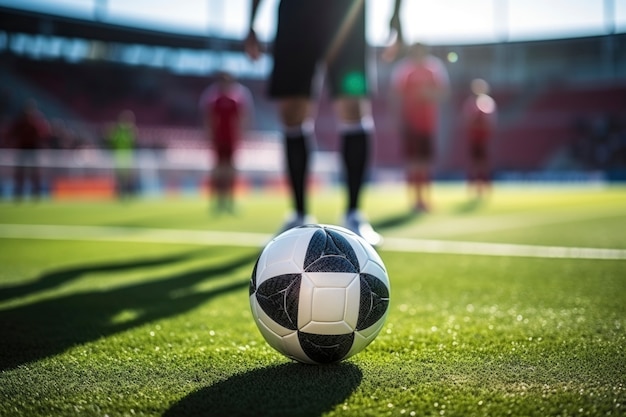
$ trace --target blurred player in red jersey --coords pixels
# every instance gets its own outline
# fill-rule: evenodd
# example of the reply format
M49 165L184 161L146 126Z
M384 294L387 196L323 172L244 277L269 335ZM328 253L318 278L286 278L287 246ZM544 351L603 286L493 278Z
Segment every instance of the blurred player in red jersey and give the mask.
M38 164L38 159L37 151L45 146L50 134L49 124L42 114L38 109L36 101L31 99L27 101L19 114L9 127L7 134L10 145L16 149L18 153L14 174L14 197L16 201L20 201L24 197L25 185L28 176L31 185L33 198L40 198L42 193L41 173Z
M313 138L313 97L318 91L313 90L313 79L319 69L324 70L339 124L339 134L341 138L341 151L347 194L347 202L343 225L374 245L380 243L381 237L359 212L361 190L365 180L370 154L370 139L373 127L368 96L369 91L366 64L367 45L365 38L365 0L281 0L278 9L277 30L272 49L274 64L269 82L269 96L278 100L278 109L283 126L285 156L287 164L286 169L290 182L294 212L283 226L281 231L315 221L308 215L306 199L308 164ZM246 52L253 60L260 56L260 47L253 26L260 0L251 0L250 28L245 43ZM397 33L397 43L402 41L399 16L400 0L396 0L390 28Z
M488 83L482 79L473 79L470 86L472 93L464 102L462 110L463 124L468 147L469 163L468 182L471 193L473 189L475 198L481 198L490 191L490 174L488 153L489 145L495 130L497 118L497 106L493 98L488 95L490 88Z
M239 145L243 131L252 116L253 104L250 91L244 86L235 80L229 73L221 72L217 74L216 81L203 92L200 98L199 105L206 133L213 149L215 160L211 181L212 189L217 199L215 209L219 212L223 211L234 212L234 189L236 177L236 169L234 163L234 155Z
M435 141L437 132L439 113L439 104L449 93L449 79L447 71L443 63L437 58L430 54L427 46L420 43L411 45L407 57L396 66L392 75L392 86L400 119L399 123L404 144L404 153L407 160L407 181L416 194L413 209L417 212L427 211L430 207L430 199L429 192L431 177L431 164L435 154Z

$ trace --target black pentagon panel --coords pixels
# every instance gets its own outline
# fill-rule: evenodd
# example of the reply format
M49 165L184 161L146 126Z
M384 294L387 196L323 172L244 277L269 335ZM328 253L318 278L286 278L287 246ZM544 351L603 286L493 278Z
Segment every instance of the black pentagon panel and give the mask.
M323 229L320 228L314 233L309 242L304 260L304 268L306 271L310 264L324 255L326 244L326 234Z
M301 281L301 274L285 274L279 276L273 277L265 281L257 287L256 296L259 305L265 313L277 323L286 328L292 330L297 330L297 323L299 296Z
M360 299L359 314L356 327L357 330L361 330L366 329L376 323L384 315L388 308L389 302L389 291L387 286L381 281L373 275L362 273L360 276Z
M308 272L336 272L359 273L359 265L357 257L351 245L340 233L326 229L319 229L313 235L309 243L305 257L304 264L304 270Z
M356 272L360 272L360 267L358 259L353 247L349 242L342 234L338 232L333 230L327 229L327 232L330 238L334 243L335 245L354 267Z
M312 360L318 363L331 363L339 361L347 355L353 345L354 339L354 333L338 335L321 335L302 332L298 332L298 336L301 347L308 357Z
M250 281L249 290L249 295L253 295L256 290L256 278L258 265L259 259L257 259L254 266L251 277Z

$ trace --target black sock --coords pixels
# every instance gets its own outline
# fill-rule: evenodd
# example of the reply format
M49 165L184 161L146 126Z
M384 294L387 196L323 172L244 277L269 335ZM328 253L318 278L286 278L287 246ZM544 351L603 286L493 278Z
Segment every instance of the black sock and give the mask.
M305 196L306 198L306 180L308 168L309 150L308 141L303 133L291 135L285 135L285 153L287 165L287 169L289 177L294 207L298 215L304 215L306 211Z
M369 134L362 130L344 132L342 135L343 142L342 153L345 169L346 180L348 189L348 212L358 209L360 192L365 178L365 174L369 158L370 146L370 141Z

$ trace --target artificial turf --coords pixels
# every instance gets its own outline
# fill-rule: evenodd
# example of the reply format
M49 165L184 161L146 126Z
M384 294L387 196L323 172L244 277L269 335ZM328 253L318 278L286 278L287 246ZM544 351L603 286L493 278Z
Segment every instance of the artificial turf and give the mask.
M366 350L339 364L323 366L302 365L285 359L264 342L251 317L248 300L248 279L260 248L252 246L127 241L87 235L78 240L55 236L28 238L0 237L0 416L196 416L201 415L336 416L533 416L626 415L626 260L565 259L394 252L380 249L392 283L390 313L381 334ZM476 204L467 200L462 187L436 187L434 212L419 216L406 216L407 198L401 189L373 189L365 200L371 219L387 237L394 237L626 249L626 190L619 188L497 188L488 203ZM280 225L286 205L284 198L254 193L241 198L237 216L211 216L206 201L198 197L117 202L42 202L35 204L0 203L0 236L4 225L82 225L144 229L249 231L270 234ZM319 195L312 205L321 222L333 223L339 216L342 198L333 190Z

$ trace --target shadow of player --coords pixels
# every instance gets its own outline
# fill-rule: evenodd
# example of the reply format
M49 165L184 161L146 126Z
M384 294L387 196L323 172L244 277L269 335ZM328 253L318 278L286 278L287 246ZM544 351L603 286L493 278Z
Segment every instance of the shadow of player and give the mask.
M207 290L199 291L193 288L199 283L218 279L250 263L257 259L258 253L251 253L217 263L176 274L163 279L157 278L125 286L93 290L50 298L0 311L0 371L58 354L71 347L127 330L140 325L186 312L211 299L232 291L241 290L249 287L249 276L244 276ZM114 262L108 265L98 264L96 270L114 273L124 265L129 268L154 265L151 260L139 260L125 264ZM93 271L94 267L84 266L56 272L52 275L75 279L79 271ZM136 312L131 319L116 323L115 317L126 311ZM184 258L173 257L166 261L170 263ZM210 260L211 254L209 250L202 255ZM152 273L147 269L146 274Z
M479 210L486 205L485 200L477 198L473 198L459 204L455 209L454 212L459 215L469 214L475 212Z
M235 375L225 380L195 391L182 399L164 413L162 417L203 416L307 416L311 417L319 416L345 401L356 389L362 381L362 372L356 365L346 362L337 364L320 366L315 366L291 363L254 370L246 373Z
M130 261L106 262L83 265L46 272L33 281L27 283L4 287L0 288L0 301L18 298L31 294L59 287L78 279L86 274L95 273L112 273L152 267L156 267L183 261L192 257L192 253L159 258L154 258L138 259Z
M413 211L404 212L392 215L372 221L372 225L375 229L384 230L400 227L417 220L422 216L422 213L418 213Z

